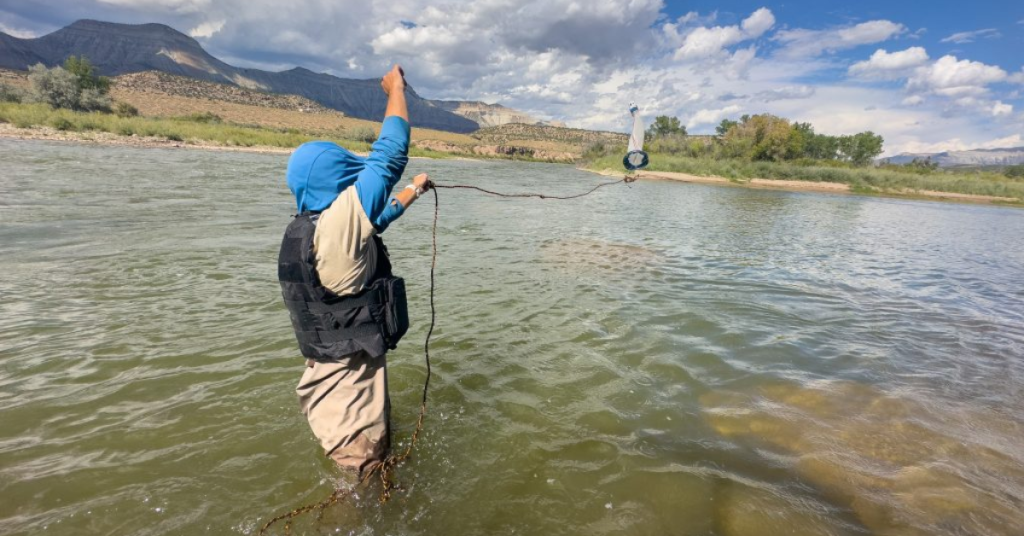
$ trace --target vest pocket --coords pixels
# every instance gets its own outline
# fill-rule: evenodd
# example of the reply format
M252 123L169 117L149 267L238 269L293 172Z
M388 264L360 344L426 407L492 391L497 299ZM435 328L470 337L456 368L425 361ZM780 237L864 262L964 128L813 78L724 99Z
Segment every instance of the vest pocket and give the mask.
M387 296L386 304L387 332L385 336L390 348L394 349L401 338L408 331L409 323L406 291L404 279L396 277L385 278L385 289Z
M369 305L372 315L379 325L385 342L389 349L395 349L399 341L409 328L407 301L404 279L396 277L384 277L375 281L371 287L371 292L378 292L379 302Z

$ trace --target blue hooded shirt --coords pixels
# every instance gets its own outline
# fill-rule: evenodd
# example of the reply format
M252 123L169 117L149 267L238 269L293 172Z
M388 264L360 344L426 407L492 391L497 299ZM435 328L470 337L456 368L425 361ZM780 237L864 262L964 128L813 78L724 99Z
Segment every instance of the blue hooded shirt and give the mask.
M290 157L287 170L287 184L296 199L298 212L320 212L328 208L344 189L354 186L363 209L378 232L382 232L404 212L404 208L391 194L394 187L399 181L408 161L410 130L408 122L398 116L391 116L384 119L380 135L366 158L360 157L333 142L325 141L308 142L298 147Z

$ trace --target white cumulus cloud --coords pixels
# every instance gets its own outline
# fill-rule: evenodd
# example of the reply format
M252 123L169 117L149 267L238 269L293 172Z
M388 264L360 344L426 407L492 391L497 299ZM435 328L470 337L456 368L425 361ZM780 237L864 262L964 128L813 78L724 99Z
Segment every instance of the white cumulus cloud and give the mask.
M224 20L217 21L210 21L204 22L189 31L189 35L195 38L208 38L222 29L227 21Z
M675 60L701 59L721 55L724 49L735 44L760 37L775 24L775 17L769 9L762 7L743 20L740 25L705 27L698 27L685 36L682 46L675 52Z
M1013 106L1009 104L1005 104L1001 101L996 101L993 105L991 111L992 115L996 117L1004 115L1008 115L1012 114L1013 110Z
M826 52L833 52L853 48L858 46L886 41L907 31L905 25L886 20L874 20L854 25L825 30L796 29L781 31L775 35L774 39L783 44L783 49L779 53L782 57L797 58L814 57Z
M726 118L739 112L742 108L737 105L732 105L718 109L702 109L693 114L687 122L686 129L692 129L698 126L705 125L711 125L719 123L721 120Z
M927 62L929 58L925 49L921 47L912 47L905 50L890 53L882 49L876 50L868 60L855 63L848 70L849 74L863 76L888 76L906 71L908 69L919 66Z
M774 26L776 20L772 12L767 8L761 7L750 15L749 17L743 20L741 26L746 35L753 37L759 37Z
M907 89L916 92L930 92L950 97L985 94L987 85L1008 79L1008 73L999 67L969 60L961 60L951 55L946 55L930 65L919 67L907 82Z

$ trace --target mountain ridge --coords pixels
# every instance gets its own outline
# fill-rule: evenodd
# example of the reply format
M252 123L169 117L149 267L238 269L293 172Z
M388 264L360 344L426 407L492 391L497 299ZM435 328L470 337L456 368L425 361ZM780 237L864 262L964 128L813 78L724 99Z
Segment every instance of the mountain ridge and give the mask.
M112 76L147 71L154 71L274 93L297 95L357 118L379 121L383 119L387 101L376 79L349 79L312 71L300 66L284 71L276 72L232 66L211 55L194 38L160 23L124 24L82 19L49 34L32 39L22 39L0 32L0 68L24 70L37 63L49 66L60 65L69 55L86 55L102 75ZM480 129L478 122L448 110L434 102L418 95L410 86L406 94L410 112L419 127L466 133Z
M894 156L881 159L881 163L898 164L904 164L909 163L916 159L920 161L929 160L943 168L969 166L1000 166L1024 164L1024 147L1017 147L1013 148L979 149L952 151L946 151L931 153L902 153Z

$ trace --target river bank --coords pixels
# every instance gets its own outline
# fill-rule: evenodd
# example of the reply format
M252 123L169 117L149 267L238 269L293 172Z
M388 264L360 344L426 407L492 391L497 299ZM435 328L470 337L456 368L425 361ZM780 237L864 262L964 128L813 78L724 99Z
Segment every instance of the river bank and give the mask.
M23 140L50 141L78 143L125 147L152 148L175 148L271 154L289 154L293 149L269 146L227 146L201 141L178 141L156 136L122 135L100 131L80 132L59 130L51 127L38 127L22 128L6 123L0 123L0 138Z
M701 176L678 172L656 171L643 171L636 174L637 179L707 184L726 186L794 191L807 191L838 194L860 194L968 203L1009 205L1014 206L1022 206L1021 200L1016 198L929 190L895 189L891 190L867 190L855 188L848 184L831 182L752 178L745 180L735 180L713 176ZM606 169L601 170L582 168L587 171L607 176L619 176L622 172Z
M1022 206L1021 200L1017 198L930 190L896 189L873 189L855 188L849 184L832 182L753 178L744 180L736 180L714 176L703 176L679 172L659 171L644 171L637 174L637 178L645 180L661 180L740 187L847 194L852 193L968 203ZM127 147L177 149L191 149L266 154L289 154L293 148L261 145L227 145L201 140L178 141L159 136L125 135L101 131L90 131L84 132L61 130L47 126L22 128L9 123L0 123L0 138L65 142ZM486 159L495 157L475 157L413 148L413 158L447 159L451 158ZM611 176L621 175L617 170L580 168L595 173ZM355 154L366 154L357 150Z
M83 141L142 147L170 147L193 146L213 150L243 148L249 152L275 152L288 151L306 142L316 140L332 140L357 153L368 151L380 128L372 122L341 117L344 121L358 121L357 125L339 126L335 128L285 127L278 123L268 125L246 120L265 119L267 111L260 108L250 114L228 115L229 109L216 108L217 113L206 110L171 116L149 116L54 109L41 104L0 103L0 124L10 125L8 137L63 141ZM475 137L412 127L409 155L413 157L498 159L561 163L571 163L577 160L579 149L570 144L536 138L496 137L493 132Z

